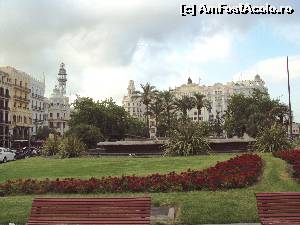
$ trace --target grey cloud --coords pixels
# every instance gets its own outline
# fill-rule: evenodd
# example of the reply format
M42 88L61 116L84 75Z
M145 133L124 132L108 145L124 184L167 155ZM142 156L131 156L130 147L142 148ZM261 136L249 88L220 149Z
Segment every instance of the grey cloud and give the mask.
M264 21L264 17L254 16L215 16L181 17L180 12L181 1L126 1L129 5L124 5L124 1L113 1L109 4L104 1L35 0L0 0L0 64L14 66L33 74L40 74L45 71L52 89L60 60L65 61L72 76L70 80L73 90L80 89L80 82L76 81L81 78L84 67L93 66L125 66L130 65L141 41L149 44L148 57L159 57L169 51L176 49L184 48L187 44L213 34L222 30L228 30L242 33L247 31L258 21ZM171 69L167 69L159 64L152 64L152 68L145 72L145 77L157 71L162 71L166 74L177 73ZM284 17L274 16L266 19L272 23L295 22L295 18L299 18L299 12L294 17ZM291 5L299 7L298 1L292 0ZM198 4L200 1L188 1L192 4ZM211 5L221 1L209 1ZM246 1L260 4L262 1ZM229 1L235 4L241 1Z

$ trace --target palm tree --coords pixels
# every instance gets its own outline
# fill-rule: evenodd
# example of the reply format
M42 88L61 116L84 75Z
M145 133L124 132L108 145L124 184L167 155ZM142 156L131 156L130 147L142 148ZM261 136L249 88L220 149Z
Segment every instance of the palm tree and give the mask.
M169 132L171 129L171 120L173 113L174 115L175 103L175 98L174 94L170 91L162 91L160 95L163 102L164 112L166 116L167 124L167 128Z
M150 103L150 108L149 106L150 113L152 113L155 117L155 124L157 128L159 116L164 110L162 97L161 99L161 93L159 93L154 97L154 101Z
M199 121L199 112L201 112L201 109L204 107L209 110L211 109L211 105L209 101L206 99L205 98L206 96L202 94L198 93L195 93L194 95L195 101L195 105L197 109L198 112L197 121Z
M148 119L149 111L149 106L151 102L154 98L157 93L157 89L156 91L155 86L152 86L148 83L144 84L146 85L140 84L140 85L142 89L142 92L138 91L134 92L135 96L135 98L141 98L142 103L146 106L146 111L145 116L146 114L146 121L148 129L149 127L149 117Z
M178 99L175 100L175 104L177 109L182 112L185 118L187 118L187 112L193 108L195 107L195 99L191 97L187 96L183 96L182 98Z

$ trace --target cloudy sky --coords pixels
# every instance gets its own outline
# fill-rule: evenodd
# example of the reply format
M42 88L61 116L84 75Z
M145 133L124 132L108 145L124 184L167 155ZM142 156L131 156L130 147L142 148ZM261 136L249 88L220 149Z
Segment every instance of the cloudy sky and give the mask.
M65 62L68 74L67 93L73 99L76 94L101 100L112 96L120 105L126 90L128 82L131 78L137 84L149 82L159 89L166 89L184 84L190 75L194 82L211 85L217 82L228 82L234 80L252 79L258 73L264 79L272 97L287 102L288 97L287 93L286 56L290 57L290 68L293 110L297 121L300 122L300 0L269 0L268 3L275 6L286 5L293 7L295 11L293 15L203 15L182 17L181 12L181 4L207 4L211 5L248 3L256 5L264 5L266 1L238 1L204 0L200 1L154 0L51 0L0 0L0 66L10 65L41 79L44 72L46 79L46 96L50 95L55 84L60 62Z

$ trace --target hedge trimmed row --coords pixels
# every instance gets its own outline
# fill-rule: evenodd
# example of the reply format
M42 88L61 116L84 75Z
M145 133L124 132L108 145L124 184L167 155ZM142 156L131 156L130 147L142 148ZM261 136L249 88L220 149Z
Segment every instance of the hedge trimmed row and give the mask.
M251 185L257 181L262 171L263 163L261 158L255 154L246 154L234 157L227 161L219 162L213 167L202 170L189 170L179 173L172 172L167 174L154 174L146 176L137 176L105 177L98 179L93 177L87 180L72 178L60 179L52 180L48 179L42 180L28 179L10 180L0 185L0 190L3 195L18 194L31 194L54 193L97 193L120 192L168 192L181 191L204 190L224 190L234 188L240 188Z

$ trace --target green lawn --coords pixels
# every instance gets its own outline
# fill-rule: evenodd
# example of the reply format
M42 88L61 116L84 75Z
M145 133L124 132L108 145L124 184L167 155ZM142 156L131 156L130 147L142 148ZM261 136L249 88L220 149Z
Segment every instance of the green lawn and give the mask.
M266 164L261 181L256 185L248 188L225 191L209 192L211 191L202 191L182 193L159 193L149 194L152 198L152 204L157 205L174 205L180 208L177 223L180 224L226 223L251 222L257 222L256 202L254 195L255 192L290 191L300 191L300 185L293 180L288 173L288 166L284 161L274 157L269 154L262 154L263 158ZM33 158L0 165L0 183L8 179L25 178L39 178L73 177L88 178L92 176L98 177L111 175L134 174L140 175L153 173L157 172L164 173L171 171L181 171L189 168L196 169L205 168L213 165L218 161L223 161L235 155L228 154L220 154L211 156L183 157L131 158L89 158L67 159L63 160L53 159ZM4 197L0 198L0 224L11 222L22 224L26 222L34 195L28 195L26 196L18 196ZM53 196L72 196L70 195L50 195ZM91 196L109 196L107 195L88 195ZM128 193L120 195L133 195ZM118 194L109 194L115 196Z

